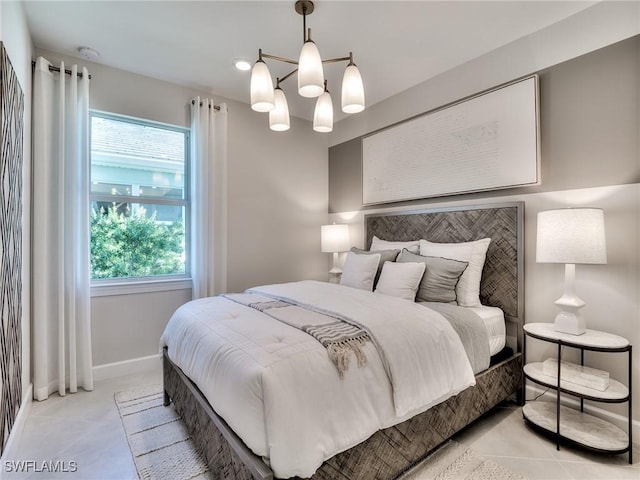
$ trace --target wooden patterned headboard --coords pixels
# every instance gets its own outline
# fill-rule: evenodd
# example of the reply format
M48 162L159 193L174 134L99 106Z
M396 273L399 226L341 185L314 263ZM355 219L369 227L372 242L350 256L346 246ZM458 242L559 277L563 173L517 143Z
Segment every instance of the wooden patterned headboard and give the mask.
M460 242L491 238L482 275L480 294L481 302L485 305L501 307L508 321L524 324L524 239L523 231L524 202L505 203L401 212L366 214L365 219L366 245L370 247L373 236L390 241L409 241L417 239L426 239L433 242Z

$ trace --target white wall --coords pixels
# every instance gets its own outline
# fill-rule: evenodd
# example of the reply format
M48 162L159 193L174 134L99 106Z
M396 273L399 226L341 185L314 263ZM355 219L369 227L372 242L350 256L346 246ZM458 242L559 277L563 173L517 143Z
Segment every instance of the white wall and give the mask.
M228 272L227 283L229 291L240 291L259 284L327 277L326 255L320 253L319 226L327 222L328 200L327 137L314 133L309 122L293 118L291 131L281 134L269 131L266 115L252 112L249 105L215 96L216 104L225 101L228 107ZM191 297L190 289L153 293L92 297L92 332L94 365L103 365L157 354L160 336L172 312ZM183 126L189 125L189 100L196 96L212 96L210 92L199 91L74 58L64 57L65 62L87 65L91 75L91 108ZM62 55L40 50L36 53L52 61L60 60ZM249 82L249 77L239 73L239 80Z
M32 44L21 2L0 2L0 38L4 43L10 59L24 94L24 109L23 178L23 223L22 240L23 244L22 273L22 377L23 394L26 394L31 383L30 368L30 305L31 297L30 293L31 249L30 229L31 219L30 211L31 181L31 87L32 74L31 65Z
M327 136L313 132L310 122L296 120L289 132L275 133L268 128L266 115L253 112L248 105L240 104L234 111L234 120L243 127L229 128L229 160L228 187L229 215L228 291L241 291L250 286L304 279L327 279L327 254L320 254L320 225L326 223L328 208L328 163Z

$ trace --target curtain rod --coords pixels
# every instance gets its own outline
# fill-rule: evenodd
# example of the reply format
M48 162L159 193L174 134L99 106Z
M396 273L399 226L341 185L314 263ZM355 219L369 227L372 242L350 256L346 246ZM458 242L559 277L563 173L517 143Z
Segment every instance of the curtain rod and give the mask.
M60 72L60 68L52 65L49 65L49 71L53 71ZM220 106L218 105L213 105L213 108L218 111L220 110ZM65 69L65 73L70 75L72 74L71 70L67 69ZM79 77L83 77L83 73L81 72L77 72L77 76ZM35 61L32 61L32 67L35 67L36 63ZM90 80L92 77L90 74L88 77ZM192 100L192 104L196 104L194 100ZM204 105L202 104L204 103L200 102L200 106Z
M56 67L52 65L49 65L49 71L61 72L59 71L61 71L59 67ZM72 75L72 71L68 69L65 69L65 73L69 75ZM83 73L81 72L77 72L77 76L81 78L83 77ZM35 68L36 64L36 62L32 60L32 68ZM88 79L91 81L92 77L89 73Z
M218 111L220 110L220 106L218 105L213 105L213 108ZM191 101L192 105L195 105L195 100L193 100ZM203 104L203 102L199 102L199 105L202 106Z

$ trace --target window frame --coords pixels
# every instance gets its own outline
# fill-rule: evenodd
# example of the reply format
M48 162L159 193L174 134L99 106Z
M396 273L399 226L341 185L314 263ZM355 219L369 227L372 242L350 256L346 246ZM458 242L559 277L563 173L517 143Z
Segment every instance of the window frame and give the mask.
M191 189L191 155L190 140L191 132L189 128L100 110L89 109L89 156L88 160L89 172L89 211L93 202L104 202L113 203L114 201L132 204L168 205L182 207L184 211L185 249L185 273L152 276L122 277L91 279L91 297L190 289L192 288L191 265L191 240L192 236L191 223L192 194ZM184 187L182 199L170 199L158 197L123 195L94 194L91 187L92 183L92 121L94 117L102 118L177 132L183 134L185 142L184 159ZM90 219L86 219L89 225Z

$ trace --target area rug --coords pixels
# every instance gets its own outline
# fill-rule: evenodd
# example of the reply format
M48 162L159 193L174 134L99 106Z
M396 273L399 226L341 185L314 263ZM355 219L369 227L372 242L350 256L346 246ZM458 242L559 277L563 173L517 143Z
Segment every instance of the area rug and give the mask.
M402 476L398 480L523 480L523 477L468 448L454 441L450 440L428 457Z
M204 457L199 453L179 416L172 407L163 407L163 392L160 386L154 385L116 393L115 399L138 474L141 480L209 480L213 478Z
M118 407L132 455L141 480L209 480L214 479L204 458L197 450L180 417L173 408L163 406L163 391L161 386L155 385L116 393L115 400ZM524 478L454 441L449 440L431 455L403 475L397 480L520 480Z

